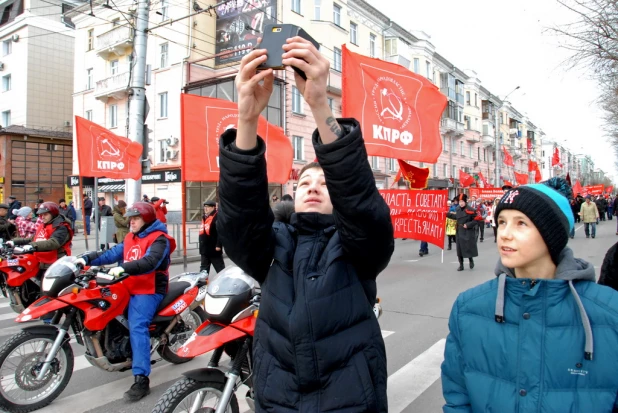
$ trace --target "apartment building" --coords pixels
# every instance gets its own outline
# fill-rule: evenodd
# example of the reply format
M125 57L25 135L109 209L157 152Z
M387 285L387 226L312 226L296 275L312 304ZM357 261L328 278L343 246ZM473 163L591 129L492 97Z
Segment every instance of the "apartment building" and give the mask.
M65 195L65 178L71 173L72 145L72 92L74 31L63 19L62 13L78 4L72 0L0 0L0 124L0 203L11 193L27 205L34 205L39 198L56 201Z

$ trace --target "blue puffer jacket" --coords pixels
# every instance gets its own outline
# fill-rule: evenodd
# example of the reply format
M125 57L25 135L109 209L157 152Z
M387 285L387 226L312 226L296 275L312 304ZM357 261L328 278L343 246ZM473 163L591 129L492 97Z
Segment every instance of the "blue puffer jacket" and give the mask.
M445 360L442 365L442 384L446 404L443 409L444 413L465 412L607 413L618 412L618 294L612 289L595 284L594 267L588 263L574 258L571 250L566 247L560 256L555 280L515 279L513 273L499 262L496 270L497 278L461 294L454 305L449 322L450 333L446 341Z

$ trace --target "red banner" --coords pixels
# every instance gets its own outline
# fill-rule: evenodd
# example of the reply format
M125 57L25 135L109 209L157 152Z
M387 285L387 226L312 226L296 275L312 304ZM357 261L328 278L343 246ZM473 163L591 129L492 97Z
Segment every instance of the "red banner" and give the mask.
M473 177L469 174L468 174L462 171L464 170L459 170L459 180L462 187L468 187L475 182L474 177Z
M421 168L411 165L404 161L398 158L398 162L400 167L400 171L405 179L410 183L410 189L422 189L427 187L428 178L429 174L429 168Z
M519 185L524 185L528 184L528 178L529 178L527 174L525 174L514 172L516 180Z
M506 148L507 147L503 147L504 159L504 164L508 166L514 166L514 162L512 157Z
M440 119L447 104L447 99L434 84L424 77L416 74L397 64L363 56L350 51L343 44L343 96L342 107L343 117L353 117L359 120L363 134L368 155L435 163L442 152L442 143L440 131Z
M479 180L481 184L480 187L483 188L488 188L489 186L489 184L485 177L483 176L482 172L479 171L478 174Z
M527 150L530 155L531 153L533 148L532 145L532 141L529 139L527 139Z
M118 136L97 124L75 115L76 136L80 176L93 177L104 177L116 179L139 179L142 174L142 166L141 162L142 152L142 145L124 137Z
M612 194L613 192L613 188L614 190L613 186L610 186L606 188L605 191L608 194Z
M469 193L470 197L474 196L478 199L492 200L496 198L501 198L505 192L500 188L470 188Z
M184 155L183 168L183 181L219 181L219 136L228 129L237 127L238 112L236 103L224 100L185 94L181 94L182 151ZM289 138L284 134L283 129L271 124L260 115L258 126L258 135L264 139L266 143L267 174L269 182L284 184L289 180L293 159L293 149Z
M584 189L589 195L602 195L604 191L604 186L603 184L599 184L597 185L585 186Z
M577 196L577 194L578 194L582 195L583 191L583 188L578 180L572 187L573 195L573 196Z
M444 249L445 221L447 209L448 190L380 190L380 193L390 208L395 238L406 238L425 241Z

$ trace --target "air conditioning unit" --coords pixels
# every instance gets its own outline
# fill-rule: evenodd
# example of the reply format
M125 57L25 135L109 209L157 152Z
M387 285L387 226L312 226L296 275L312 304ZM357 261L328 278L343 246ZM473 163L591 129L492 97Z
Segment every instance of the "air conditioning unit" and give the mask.
M179 141L178 138L174 137L171 137L166 140L167 141L167 145L170 146L174 147L174 146L178 145Z
M177 160L179 152L178 150L167 150L166 153L166 160Z
M0 71L3 71L4 69L4 63L0 62Z
M11 36L11 38L12 42L13 42L17 43L19 40L19 35L17 34L15 34Z
M71 126L71 122L67 120L68 121L64 121L64 126L67 127Z
M474 167L478 167L479 166L479 162L477 161L474 162Z

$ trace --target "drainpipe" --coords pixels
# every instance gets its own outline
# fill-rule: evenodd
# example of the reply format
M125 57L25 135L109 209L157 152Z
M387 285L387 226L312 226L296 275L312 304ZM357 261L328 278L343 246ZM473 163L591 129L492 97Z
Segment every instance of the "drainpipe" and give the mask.
M191 8L193 3L190 1L186 3L188 8L189 22L188 26L189 36L187 50L187 55L183 58L181 68L181 88L184 89L185 87L185 81L188 81L189 77L190 65L187 60L189 59L191 55L193 36L193 14ZM186 71L186 80L185 77L185 71L184 69L185 65L188 65Z

